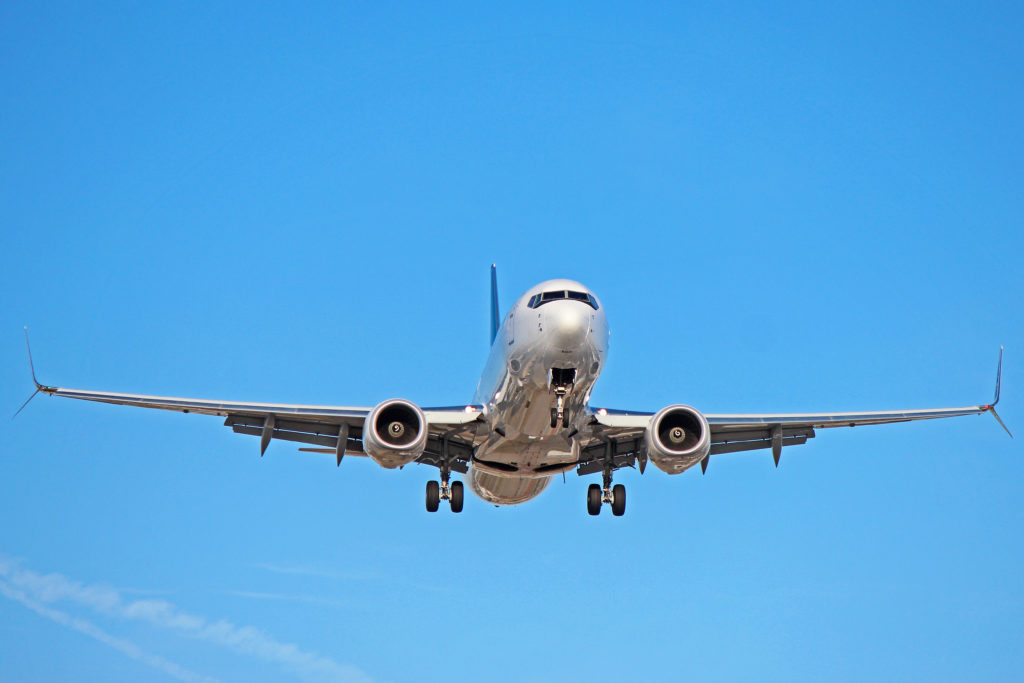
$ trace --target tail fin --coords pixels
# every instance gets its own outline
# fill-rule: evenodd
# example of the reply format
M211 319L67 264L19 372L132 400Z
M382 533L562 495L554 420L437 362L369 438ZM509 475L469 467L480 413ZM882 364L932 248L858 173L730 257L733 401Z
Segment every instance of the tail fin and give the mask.
M499 316L499 310L497 286L496 264L492 264L491 269L491 330L490 339L492 345L498 333L500 319Z

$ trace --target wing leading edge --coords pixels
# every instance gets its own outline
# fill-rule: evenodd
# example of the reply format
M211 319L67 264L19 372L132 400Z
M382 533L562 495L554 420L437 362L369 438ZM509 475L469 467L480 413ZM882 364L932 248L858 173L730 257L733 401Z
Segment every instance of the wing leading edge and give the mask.
M26 329L26 342L32 379L36 389L29 401L38 393L86 401L225 417L224 425L232 428L235 433L260 436L261 456L273 439L302 443L323 447L309 450L336 454L339 466L343 455L364 455L362 440L363 423L373 407L360 407L242 402L96 391L49 386L39 382L36 376ZM429 430L425 451L417 462L439 466L445 452L452 470L465 472L475 444L478 421L482 414L481 406L422 408Z
M95 391L49 386L37 381L30 346L28 352L32 379L38 393L88 401L225 417L225 422L234 432L261 437L261 456L273 438L317 446L301 450L335 453L339 465L344 454L363 455L362 434L364 420L373 408L363 407L257 403ZM1012 434L994 410L1000 398L1003 347L1000 348L994 399L991 404L939 409L823 413L705 414L712 434L709 455L771 448L777 466L783 446L802 444L815 436L815 429L883 424L991 413L1012 438ZM612 469L638 465L642 472L647 462L642 439L653 412L599 409L593 416L590 427L595 438L582 446L577 470L580 475L598 472L610 465ZM480 437L482 406L423 408L429 428L427 448L417 462L439 466L446 452L453 471L465 472ZM706 471L707 457L700 464Z
M815 435L816 429L876 425L991 413L1008 434L1012 435L994 409L1000 398L1001 372L1003 348L1000 347L994 399L990 404L938 409L819 413L705 414L711 431L711 447L708 455L771 448L777 466L783 446L803 444ZM602 470L610 452L614 468L645 464L642 449L643 434L654 412L645 412L601 409L594 416L594 428L602 442L583 449L579 471L583 475ZM708 457L700 464L706 472Z
M364 407L255 403L92 391L48 386L36 382L38 391L48 395L96 402L225 417L224 424L237 433L261 437L261 456L273 438L321 447L339 455L338 464L342 455L364 455L362 443L363 423L373 407ZM458 462L451 468L461 472L471 458L476 429L474 424L482 414L479 406L423 408L429 430L426 451L417 461L426 464L437 464L443 448L442 441L447 438L449 452Z

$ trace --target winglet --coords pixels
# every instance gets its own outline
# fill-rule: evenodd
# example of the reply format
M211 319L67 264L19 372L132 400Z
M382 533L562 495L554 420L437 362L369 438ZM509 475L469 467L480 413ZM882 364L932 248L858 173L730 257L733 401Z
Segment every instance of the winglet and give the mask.
M34 365L29 342L27 326L25 326L24 330L31 375L33 382L36 388L32 395L28 398L14 414L11 419L16 418L35 396L41 391L48 393L52 393L53 389L38 382L34 369Z
M991 412L993 416L1012 439L1014 437L1008 428L995 411L995 407L998 403L1000 399L1001 385L1001 376L1003 353L1003 346L1000 346L999 360L998 361L996 382L994 398L992 403L983 407L984 411Z
M1004 348L1001 344L997 368L997 373L995 391L994 399L991 405L994 407L1000 401L1001 376L1003 353Z
M35 385L37 390L46 393L51 394L58 390L58 388L42 384L38 380L35 373L29 340L27 326L25 326L24 331L32 379Z
M490 341L493 344L498 332L499 326L499 310L497 286L496 264L492 264L491 269L491 330Z
M36 377L32 355L30 346L27 326L25 326L24 331L26 346L30 367L31 377L38 391L44 389L43 385L39 383Z

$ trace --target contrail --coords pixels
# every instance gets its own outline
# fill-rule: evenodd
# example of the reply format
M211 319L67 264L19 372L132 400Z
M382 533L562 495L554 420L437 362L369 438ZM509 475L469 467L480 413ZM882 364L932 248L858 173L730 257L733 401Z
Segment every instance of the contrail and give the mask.
M142 662L171 676L187 683L215 683L219 680L199 674L161 657L146 652L130 641L111 635L94 624L88 621L45 606L30 598L25 593L14 588L4 581L0 581L0 593L44 617L88 636L111 647L132 659Z
M343 681L353 683L372 683L372 679L356 667L339 663L330 658L300 648L294 644L282 642L254 627L237 625L224 619L214 621L184 611L166 600L149 599L126 601L118 590L107 586L81 583L57 573L43 574L22 567L16 562L0 555L0 575L8 585L3 594L37 611L36 607L48 610L41 603L71 602L108 616L145 622L199 640L219 645L235 652L280 665L307 680ZM73 628L78 628L67 621L75 619L66 614L63 620L43 614Z

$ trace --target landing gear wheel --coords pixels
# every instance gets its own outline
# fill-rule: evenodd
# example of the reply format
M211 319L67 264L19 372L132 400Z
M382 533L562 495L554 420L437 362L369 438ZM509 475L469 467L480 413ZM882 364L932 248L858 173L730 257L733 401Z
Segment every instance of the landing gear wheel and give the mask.
M451 511L454 513L459 513L462 511L464 502L464 484L460 481L451 482L450 497L450 501Z
M552 408L551 411L550 423L550 427L553 429L557 428L559 419L558 412L556 408Z
M596 484L592 484L588 487L587 502L587 510L589 515L594 516L598 515L600 513L602 505L602 490L600 486Z
M432 480L427 482L426 487L426 507L427 511L432 513L438 510L440 498L440 488L438 482Z
M612 494L612 500L611 505L613 516L621 516L625 513L626 499L626 493L624 485L618 484L613 487Z

